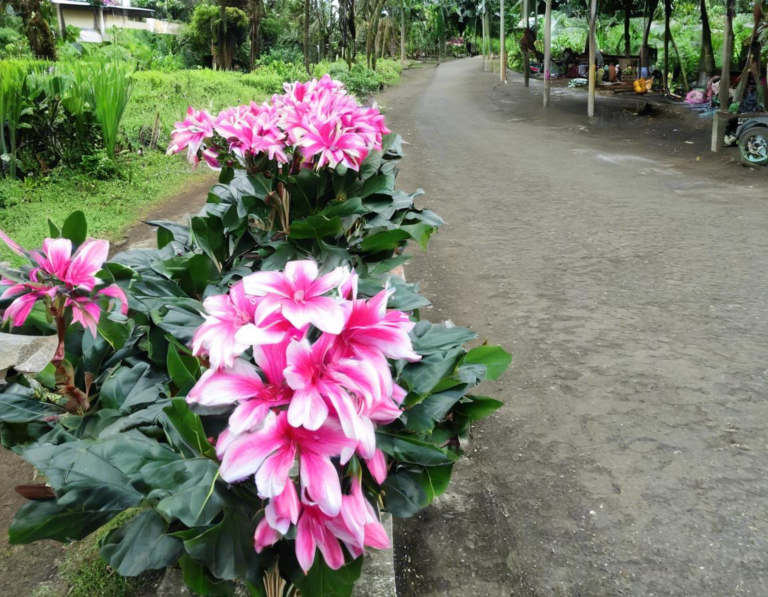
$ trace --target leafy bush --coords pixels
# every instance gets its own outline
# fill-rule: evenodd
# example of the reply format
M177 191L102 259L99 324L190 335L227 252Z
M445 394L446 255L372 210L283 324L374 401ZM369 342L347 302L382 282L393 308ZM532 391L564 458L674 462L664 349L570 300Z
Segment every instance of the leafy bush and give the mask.
M75 166L80 164L83 156L93 151L100 145L105 148L110 156L114 156L120 123L130 95L131 81L131 65L125 63L101 62L60 63L55 65L37 62L7 61L0 65L0 122L5 122L7 133L0 129L0 148L10 176L29 175L39 171L45 173L62 163Z
M83 214L74 213L43 247L44 260L1 274L18 285L0 301L5 316L20 333L54 333L60 342L50 366L37 376L12 375L0 398L0 438L45 474L57 498L23 505L10 529L11 543L79 539L140 505L140 512L102 537L100 553L116 572L127 577L178 563L190 588L200 594L232 594L237 578L251 595L262 595L265 576L280 577L307 597L332 594L348 597L361 570L363 545L386 546L377 518L381 507L398 516L410 517L445 490L470 424L502 406L496 400L467 393L483 379L497 379L510 360L499 347L462 348L477 336L471 330L421 321L418 310L428 304L412 285L388 272L409 259L400 253L409 238L424 246L441 221L437 214L414 207L414 196L395 189L397 166L402 157L400 137L385 132L378 112L353 106L328 78L307 87L297 85L272 107L246 107L226 111L217 119L193 110L174 135L174 148L226 163L203 211L186 225L156 221L158 250L129 250L107 263L104 242L88 240ZM268 434L286 450L259 456L249 450ZM227 379L243 374L253 392L236 395ZM252 473L233 472L232 463L243 450ZM303 366L287 371L300 356L309 369L320 366L309 387ZM253 119L262 129L258 139L245 134L241 125ZM238 427L232 410L250 411L254 422ZM296 456L288 444L302 447L298 479L291 465ZM337 146L322 143L328 130L342 132ZM308 398L316 403L312 409L292 414ZM18 256L28 256L20 246L2 237ZM274 333L291 342L272 345ZM277 363L282 353L288 369Z

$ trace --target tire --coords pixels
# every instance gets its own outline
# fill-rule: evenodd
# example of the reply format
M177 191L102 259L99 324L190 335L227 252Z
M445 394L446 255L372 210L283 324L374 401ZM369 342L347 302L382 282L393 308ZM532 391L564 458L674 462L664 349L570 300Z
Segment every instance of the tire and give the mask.
M763 166L768 165L768 127L760 126L750 128L741 135L739 139L739 147L742 164L746 166Z

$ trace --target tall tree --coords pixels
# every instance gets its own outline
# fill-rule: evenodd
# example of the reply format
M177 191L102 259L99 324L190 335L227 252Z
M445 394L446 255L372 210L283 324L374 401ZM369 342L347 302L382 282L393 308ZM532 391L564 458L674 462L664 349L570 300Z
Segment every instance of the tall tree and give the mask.
M43 0L11 0L11 5L14 11L21 17L24 27L24 31L29 42L30 48L36 57L49 60L56 60L57 56L54 35L43 14Z
M699 76L698 81L698 85L702 87L706 85L709 78L715 71L715 66L714 53L712 43L712 38L706 0L700 0L700 8L702 28L702 36L701 49L698 67Z
M260 34L263 11L263 0L250 0L250 18L251 22L250 27L251 46L250 51L250 69L253 70L255 61L260 57Z
M727 0L726 24L723 41L723 53L722 68L719 91L719 109L713 116L713 131L711 149L714 153L721 151L723 145L725 124L729 106L730 96L730 73L733 50L733 20L735 12L735 6L736 0Z
M624 0L624 49L625 57L629 58L631 54L631 46L630 23L633 5L633 0Z
M659 0L647 0L645 8L646 18L641 48L641 66L649 69L649 38L652 22L657 9L658 8Z
M304 31L303 48L305 67L308 74L311 74L310 63L310 56L309 52L310 48L309 41L310 19L310 0L304 0L304 10L303 29Z

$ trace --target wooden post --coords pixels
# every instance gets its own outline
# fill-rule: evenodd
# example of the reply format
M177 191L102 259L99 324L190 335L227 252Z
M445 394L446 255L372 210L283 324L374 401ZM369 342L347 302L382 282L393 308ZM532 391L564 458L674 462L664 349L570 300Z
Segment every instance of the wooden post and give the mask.
M507 79L506 72L506 66L505 62L506 58L505 35L505 23L504 0L500 0L500 80L505 83Z
M487 61L488 53L486 41L487 30L486 29L486 16L487 12L484 11L481 18L482 26L482 44L483 64L482 68L485 73L487 70Z
M719 97L720 109L713 115L713 129L711 150L714 152L720 152L723 146L724 138L724 131L727 120L729 104L730 71L733 49L733 18L735 10L735 0L728 0L727 5L727 10L726 27L724 32L722 69L720 82Z
M551 14L552 0L546 0L545 14L544 37L544 80L543 105L545 108L549 106L550 102L551 74L550 70L551 66Z
M405 6L405 0L401 4L401 53L401 68L405 68L406 42L406 29Z
M595 33L596 23L596 0L591 0L590 8L589 29L589 73L588 104L588 117L594 117L595 109L596 70L596 37Z
M672 6L672 0L664 0L665 17L664 42L663 82L662 83L662 87L668 94L672 91L669 87L669 56L670 34L670 25Z
M530 69L530 61L528 52L524 51L523 55L524 65L524 77L525 87L529 87ZM530 13L529 0L523 0L523 11L524 33L526 36L529 26L529 17Z

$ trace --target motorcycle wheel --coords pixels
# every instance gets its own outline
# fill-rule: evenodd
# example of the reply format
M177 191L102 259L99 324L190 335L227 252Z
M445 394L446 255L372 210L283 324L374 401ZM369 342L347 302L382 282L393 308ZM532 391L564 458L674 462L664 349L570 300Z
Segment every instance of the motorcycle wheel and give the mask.
M768 127L758 126L749 129L739 138L739 146L742 164L746 166L763 166L768 165Z

